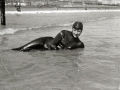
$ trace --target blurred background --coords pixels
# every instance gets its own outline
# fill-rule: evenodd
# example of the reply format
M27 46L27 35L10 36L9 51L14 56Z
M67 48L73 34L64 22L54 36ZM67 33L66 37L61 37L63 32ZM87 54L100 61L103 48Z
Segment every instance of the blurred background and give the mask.
M6 6L15 6L17 2L18 4L18 1L21 5L22 6L37 7L39 8L44 7L80 7L85 5L89 5L87 6L92 5L92 6L95 5L101 5L116 6L120 6L120 0L5 0Z

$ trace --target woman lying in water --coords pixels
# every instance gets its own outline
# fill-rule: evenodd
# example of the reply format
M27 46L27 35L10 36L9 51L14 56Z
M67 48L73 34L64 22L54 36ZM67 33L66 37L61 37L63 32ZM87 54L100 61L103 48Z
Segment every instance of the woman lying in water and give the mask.
M72 31L64 30L63 30L57 34L55 38L51 37L41 37L30 42L18 48L11 49L13 50L28 51L33 49L46 50L51 50L66 49L73 49L80 48L84 48L84 43L81 41L80 40L78 37L81 35L83 28L83 24L80 22L75 22L72 27Z

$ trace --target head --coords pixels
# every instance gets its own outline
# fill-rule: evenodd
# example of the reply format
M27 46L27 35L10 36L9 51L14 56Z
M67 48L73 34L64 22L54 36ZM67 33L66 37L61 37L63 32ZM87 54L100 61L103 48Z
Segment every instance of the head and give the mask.
M83 24L82 23L77 21L77 22L74 23L72 27L72 31L73 35L75 38L80 36L80 35L82 32L83 28Z

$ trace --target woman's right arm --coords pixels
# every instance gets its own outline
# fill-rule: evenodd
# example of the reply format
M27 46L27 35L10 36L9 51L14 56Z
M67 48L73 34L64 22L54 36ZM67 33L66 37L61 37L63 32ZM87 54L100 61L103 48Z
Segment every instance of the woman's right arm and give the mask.
M61 32L57 34L51 43L51 48L55 50L59 49L57 47L59 44L62 38Z

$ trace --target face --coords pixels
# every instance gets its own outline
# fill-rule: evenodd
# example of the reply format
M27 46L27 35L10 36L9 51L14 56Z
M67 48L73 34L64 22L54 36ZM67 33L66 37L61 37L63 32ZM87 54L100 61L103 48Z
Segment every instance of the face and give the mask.
M79 37L82 32L82 30L78 29L80 30L77 30L73 28L72 27L72 32L74 37L76 38Z

